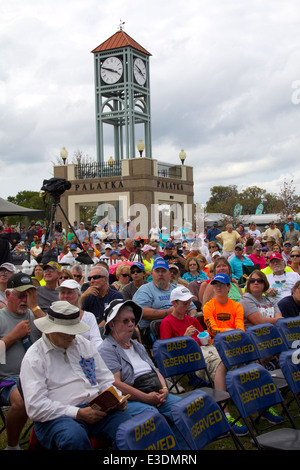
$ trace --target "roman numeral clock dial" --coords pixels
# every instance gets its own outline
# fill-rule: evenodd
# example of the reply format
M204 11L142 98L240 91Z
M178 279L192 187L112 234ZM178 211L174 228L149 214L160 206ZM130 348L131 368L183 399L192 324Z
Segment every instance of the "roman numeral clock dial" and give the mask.
M144 61L139 58L137 58L134 60L133 67L134 77L136 81L139 85L144 85L146 81L147 75L146 71L146 67Z
M102 79L104 83L109 84L113 84L119 81L123 74L123 65L121 60L117 57L110 57L106 59L105 59L102 64L101 66L100 73Z

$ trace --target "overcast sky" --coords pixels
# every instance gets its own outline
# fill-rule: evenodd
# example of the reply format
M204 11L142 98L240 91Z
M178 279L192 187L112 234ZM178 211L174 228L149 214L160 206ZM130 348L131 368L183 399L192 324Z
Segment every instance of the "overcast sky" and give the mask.
M14 196L21 190L40 190L43 180L53 177L53 165L65 145L71 158L77 149L94 159L96 155L93 49L117 31L120 20L125 21L124 31L151 53L150 66L153 158L170 163L179 162L178 154L183 147L187 155L186 164L194 167L195 202L204 204L210 196L210 188L215 185L237 185L239 190L254 184L277 194L284 180L293 179L299 195L300 183L300 5L298 0L187 0L181 1L161 0L84 0L10 0L1 2L0 11L1 64L0 71L0 197ZM107 159L111 152L107 149Z

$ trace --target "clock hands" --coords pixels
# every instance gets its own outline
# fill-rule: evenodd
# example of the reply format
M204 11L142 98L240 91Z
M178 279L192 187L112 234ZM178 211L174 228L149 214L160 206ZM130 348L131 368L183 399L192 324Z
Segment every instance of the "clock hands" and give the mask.
M103 66L102 65L102 69L105 70L110 71L108 72L118 73L116 74L120 75L122 74L118 71L111 68L110 68Z
M145 74L143 72L138 66L138 65L135 64L135 68L136 68L138 73L144 78L145 78Z

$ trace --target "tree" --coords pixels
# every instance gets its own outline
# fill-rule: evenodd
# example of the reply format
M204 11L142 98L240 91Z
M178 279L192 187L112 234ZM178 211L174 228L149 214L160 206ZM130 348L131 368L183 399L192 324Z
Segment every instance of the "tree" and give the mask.
M300 197L296 193L295 187L293 184L293 180L289 181L285 180L280 189L279 195L281 202L282 206L280 212L281 218L284 222L289 214L295 216L296 213L300 211Z
M229 186L215 186L210 189L211 193L211 196L206 205L206 212L223 213L232 216L234 207L239 201L239 194L236 185L231 185Z
M8 201L20 206L33 209L41 210L45 210L44 199L40 197L39 192L33 191L27 191L26 190L18 192L16 196L8 196L7 199ZM20 216L8 216L7 220L9 224L17 224ZM27 224L29 217L25 217Z

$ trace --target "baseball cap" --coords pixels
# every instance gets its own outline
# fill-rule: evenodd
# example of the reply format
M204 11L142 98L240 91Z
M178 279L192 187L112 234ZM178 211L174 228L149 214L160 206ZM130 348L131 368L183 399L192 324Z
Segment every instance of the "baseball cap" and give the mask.
M70 250L77 250L77 245L75 244L71 244L70 246Z
M58 269L56 270L61 271L61 265L54 261L50 261L44 265L43 266L43 270L44 270L49 266L53 269Z
M142 249L143 253L146 253L150 251L155 251L155 248L152 246L148 244L144 245Z
M81 290L81 288L80 284L76 281L72 279L69 279L65 280L56 288L57 290L64 287L70 289L77 289Z
M136 267L141 270L144 271L145 271L145 268L143 264L139 262L135 262L130 266L130 270L135 267Z
M162 258L157 258L154 262L153 267L152 269L154 270L160 268L162 268L166 270L169 270L169 265L167 261Z
M7 282L7 288L9 289L13 289L19 292L22 292L32 288L36 289L30 276L24 273L20 272L12 275L10 279Z
M106 244L104 247L105 250L108 249L112 250L112 246L110 244Z
M195 297L189 290L189 289L183 286L181 286L176 288L171 292L170 296L170 300L173 301L178 300L182 301L186 301L191 299Z
M111 321L115 318L121 308L128 305L128 306L132 307L133 311L136 321L136 325L137 325L142 317L142 313L143 311L142 307L138 305L138 304L131 300L125 300L117 299L115 300L114 300L105 308L104 313L105 324L104 327L104 332L103 330L104 335L108 335L110 331L110 328L108 324Z
M230 279L228 275L224 273L220 273L216 275L215 275L212 281L211 282L212 285L216 283L216 282L220 282L226 284L231 284L231 283Z
M6 262L0 265L0 269L5 269L11 272L16 272L16 267L11 263Z
M270 262L275 259L282 260L283 260L283 258L281 254L279 253L272 253L269 257L269 262Z
M174 248L175 246L175 244L171 242L167 242L165 246L166 249Z

